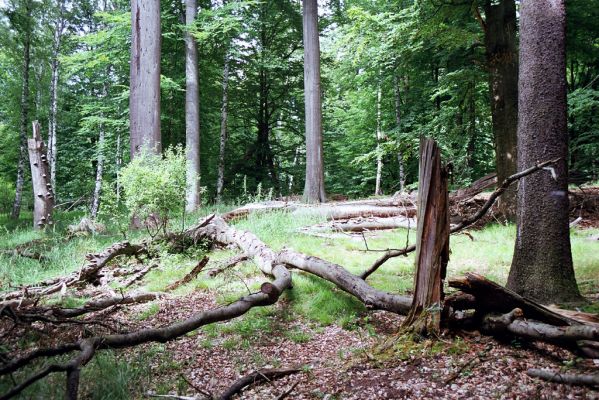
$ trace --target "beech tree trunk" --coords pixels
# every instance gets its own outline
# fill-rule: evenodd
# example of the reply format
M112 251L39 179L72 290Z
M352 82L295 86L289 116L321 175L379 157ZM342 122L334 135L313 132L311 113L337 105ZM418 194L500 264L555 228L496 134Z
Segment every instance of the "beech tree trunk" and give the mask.
M20 215L24 182L25 166L27 159L27 130L29 106L29 83L30 61L31 27L31 5L29 0L25 1L26 14L25 29L23 40L23 76L21 98L21 111L19 141L19 156L17 168L17 173L15 197L11 214L11 219L18 219Z
M227 137L228 101L228 86L230 62L230 55L227 51L224 60L222 90L221 124L219 152L218 171L216 198L216 202L219 203L222 201L222 195L224 187L225 156Z
M99 133L97 145L97 158L96 175L91 207L91 212L90 212L92 219L96 219L100 204L100 199L102 188L103 171L104 163L104 152L105 134L104 125L100 123L99 128ZM107 88L105 82L103 89L103 98L107 101Z
M56 135L57 127L57 113L58 93L59 71L59 63L58 56L59 56L63 32L65 28L64 7L64 1L58 1L59 12L58 19L55 25L55 28L52 51L51 72L50 99L50 111L48 119L48 155L50 174L50 181L53 188L56 189L56 171L57 149L57 139Z
M34 208L33 221L35 229L41 229L48 225L52 225L52 216L54 205L54 195L50 181L49 170L49 165L47 157L47 150L41 137L41 128L38 121L33 121L33 134L32 139L28 139L28 147L34 198Z
M306 145L306 175L304 191L304 201L310 203L325 202L323 149L322 136L322 118L320 72L320 55L318 21L318 9L317 0L303 0L303 31L304 53L304 70Z
M377 145L376 149L377 153L376 158L377 162L375 184L375 195L382 195L381 183L382 177L382 171L383 165L381 144L382 142L381 115L381 95L382 97L380 82L377 89L376 112L376 137Z
M131 11L132 34L130 72L130 150L132 159L146 146L150 152L161 153L160 97L160 61L161 39L160 14L160 0L131 0Z
M503 182L508 177L517 171L517 146L518 102L518 59L517 36L516 9L515 0L504 0L496 1L486 0L484 8L486 18L485 31L485 41L487 65L489 69L489 88L491 100L491 111L496 157L496 170L499 182ZM516 187L508 189L501 197L498 204L499 210L503 217L510 221L516 221Z
M418 195L417 236L415 262L416 270L414 296L410 311L403 326L409 326L416 332L420 334L438 334L440 330L441 314L443 295L443 281L446 275L446 269L449 258L449 240L450 228L448 207L447 174L441 164L440 150L433 139L422 139L420 146L419 182Z
M518 144L518 166L520 170L539 161L560 158L550 171L527 176L520 181L518 193L517 232L514 255L507 286L518 293L546 304L581 300L573 269L569 232L568 166L568 141L566 111L565 46L565 0L526 0L521 3L520 14L520 58Z
M199 114L199 83L198 60L197 44L195 38L187 32L185 35L186 51L185 49L186 65L186 96L185 109L186 131L187 177L186 212L194 212L200 204L200 187L199 183L200 173L200 137ZM185 0L186 5L185 20L187 27L194 23L197 14L197 0Z
M401 94L399 78L396 74L394 77L395 107L396 124L398 145L401 145ZM405 172L403 156L401 149L399 149L397 154L399 181L400 192L404 192L405 184L406 181L405 176Z

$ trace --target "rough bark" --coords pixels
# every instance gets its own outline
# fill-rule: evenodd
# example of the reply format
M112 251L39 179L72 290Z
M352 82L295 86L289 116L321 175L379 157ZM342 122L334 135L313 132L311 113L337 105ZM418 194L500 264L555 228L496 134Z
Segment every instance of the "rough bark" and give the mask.
M496 156L496 169L499 183L517 171L517 133L518 111L518 58L517 39L516 6L514 0L504 0L496 1L486 0L484 7L486 19L484 26L485 36L486 59L489 72L489 90L490 94L492 123ZM500 212L507 220L514 221L516 216L516 187L507 190L501 197L498 204Z
M187 177L186 212L192 212L196 210L200 203L200 132L199 109L199 80L197 44L195 38L187 31L185 37L186 81L186 91L185 110L186 132ZM188 27L194 22L197 15L197 0L185 0L185 22Z
M415 266L416 271L413 302L409 313L403 325L417 333L427 335L438 335L440 331L441 313L443 297L443 281L446 275L446 269L449 258L449 236L450 230L448 206L447 175L445 170L441 163L440 150L433 139L422 139L420 146L420 153L417 226Z
M551 174L537 174L525 177L521 180L518 191L517 234L513 259L507 286L516 292L544 303L581 301L581 297L577 288L572 261L568 223L569 202L567 185L568 177L568 141L566 111L565 50L565 0L543 0L538 2L528 1L521 2L519 92L518 147L518 165L519 169L543 159L561 158L553 167Z
M222 201L222 195L224 187L225 157L226 145L228 134L227 128L228 110L228 87L229 79L230 57L230 53L226 52L224 60L222 88L221 122L220 134L218 168L216 202L219 203Z
M31 169L31 174L34 198L34 206L33 223L35 229L42 229L48 225L53 225L52 217L54 205L54 195L52 186L50 182L49 167L47 156L47 150L41 136L41 128L38 121L33 121L33 135L32 139L28 139L28 150Z
M160 96L160 58L161 40L160 17L160 0L131 0L131 14L132 34L130 72L130 150L132 159L146 146L150 152L161 153Z
M326 200L324 184L324 167L322 133L322 118L320 72L320 53L318 23L318 11L317 0L303 0L303 31L304 53L304 77L306 132L306 175L304 191L304 201L310 203L320 203Z
M599 387L599 374L572 374L540 369L528 369L527 373L529 376L539 378L547 381L572 385L592 386Z
M381 123L381 100L382 94L380 84L377 89L376 108L376 140L377 144L376 151L376 159L377 163L376 166L375 189L375 196L382 195L382 190L381 185L383 164L382 151L381 144L383 139Z
M29 84L30 62L30 50L32 31L31 24L31 19L32 7L31 2L28 0L24 2L26 11L25 30L23 36L23 73L22 80L20 125L19 138L19 156L17 168L17 176L15 190L15 199L11 214L11 219L18 219L20 215L25 174L25 167L27 160L27 127L29 115Z

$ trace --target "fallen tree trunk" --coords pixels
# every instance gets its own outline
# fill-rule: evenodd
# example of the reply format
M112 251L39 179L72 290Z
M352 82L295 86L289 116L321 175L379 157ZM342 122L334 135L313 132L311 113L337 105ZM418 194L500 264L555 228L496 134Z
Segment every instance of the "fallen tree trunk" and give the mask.
M547 381L566 384L596 387L599 387L599 374L570 374L557 372L541 369L528 369L527 373L529 376L539 378Z
M416 219L402 216L397 216L395 217L362 217L339 221L337 220L330 222L305 227L300 229L301 232L327 232L331 231L350 232L358 232L404 228L413 228L417 226Z

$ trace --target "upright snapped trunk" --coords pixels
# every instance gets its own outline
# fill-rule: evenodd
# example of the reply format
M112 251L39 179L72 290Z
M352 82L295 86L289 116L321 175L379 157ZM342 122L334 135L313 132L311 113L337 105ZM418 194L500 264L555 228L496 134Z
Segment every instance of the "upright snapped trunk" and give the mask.
M160 94L160 59L161 41L160 18L160 0L131 0L131 11L132 34L130 72L130 150L132 159L145 147L150 151L161 154Z
M517 232L514 255L507 286L518 293L544 303L567 302L581 300L573 269L569 232L568 168L567 164L568 152L565 52L565 0L526 0L521 3L520 14L520 46L518 144L518 169L522 170L541 161L562 158L554 165L553 170L524 177L520 182L518 191Z
M504 0L496 1L486 0L484 8L486 17L485 32L485 41L487 65L489 70L489 87L491 103L492 128L493 132L496 157L496 170L499 182L503 182L507 177L517 172L517 146L518 102L518 57L516 11L515 0ZM500 212L504 218L510 221L514 221L516 217L516 187L510 187L501 197L498 204Z
M222 201L222 195L224 187L225 156L227 137L228 99L228 89L230 56L229 52L226 52L224 60L222 88L221 124L219 149L218 170L217 183L216 202L219 203Z
M376 110L376 139L377 143L376 152L376 156L377 164L376 168L375 189L375 195L382 195L381 183L382 177L383 160L382 157L382 141L381 116L381 95L382 97L380 82L377 89Z
M23 41L23 76L21 98L21 112L20 121L19 144L19 156L17 168L17 175L15 197L11 214L11 219L18 219L20 215L24 182L25 167L27 160L27 130L29 107L29 83L30 61L31 27L31 6L28 0L25 4L27 16L26 24L26 28Z
M317 6L317 0L303 0L303 31L304 53L304 76L306 132L306 172L304 192L304 201L311 203L325 202L323 149L322 134L322 119L320 73L320 55Z
M49 166L46 147L41 137L41 128L38 122L34 120L33 125L33 137L28 140L28 148L34 198L34 207L33 220L35 229L41 229L52 224L52 216L54 205L54 196L49 177Z
M195 39L188 31L185 36L186 49L185 53L186 59L186 100L185 104L186 134L187 176L186 212L194 212L200 204L200 190L199 186L200 168L200 137L199 114L199 83L198 60L197 44ZM186 23L188 27L194 22L197 14L197 0L186 0Z
M401 146L401 120L402 116L401 111L401 93L399 77L395 74L394 79L395 105L395 113L398 145ZM405 172L403 156L401 149L399 149L397 153L398 168L399 184L400 192L404 192L405 184Z

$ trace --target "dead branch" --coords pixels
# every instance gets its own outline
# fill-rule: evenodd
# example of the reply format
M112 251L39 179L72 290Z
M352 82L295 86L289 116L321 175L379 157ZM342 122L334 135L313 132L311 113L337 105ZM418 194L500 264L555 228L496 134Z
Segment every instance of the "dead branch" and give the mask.
M529 376L539 378L547 381L566 384L596 387L599 387L599 374L568 374L557 372L541 369L530 369L526 372Z
M290 386L291 387L279 395L276 399L277 400L281 400L285 399L288 395L292 393L295 388L300 382L299 380Z
M207 276L213 278L228 269L233 267L239 263L247 260L249 258L245 254L241 254L232 257L219 263L219 267L209 270Z
M220 400L228 400L248 386L254 384L264 381L269 381L300 372L300 369L296 368L284 368L280 369L264 369L252 372L236 381L217 398Z
M491 194L483 206L473 215L464 219L459 223L451 227L450 232L452 234L460 231L470 226L484 216L494 203L499 196L513 183L526 176L538 171L551 164L553 164L561 159L555 159L540 163L534 166L513 175L505 179L503 183ZM378 259L375 262L372 266L359 276L363 279L367 279L367 277L373 273L382 265L391 258L409 254L415 250L417 246L413 245L400 250L389 250Z
M204 257L192 270L181 279L166 287L166 291L170 291L175 289L190 282L197 277L197 276L203 269L207 264L209 260L209 257Z
M123 284L123 287L129 287L133 285L135 283L139 281L153 269L157 267L158 267L159 263L151 263L144 268L133 276Z

